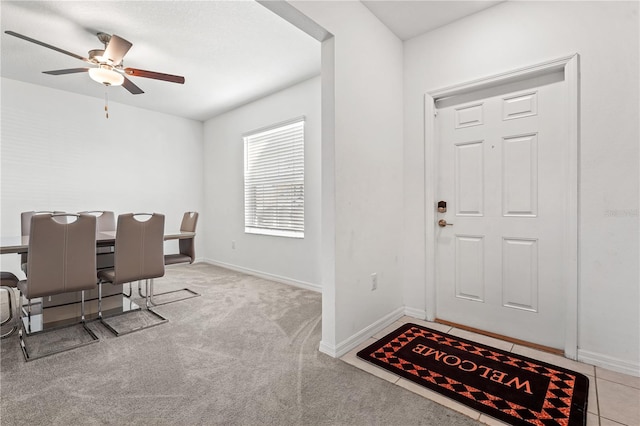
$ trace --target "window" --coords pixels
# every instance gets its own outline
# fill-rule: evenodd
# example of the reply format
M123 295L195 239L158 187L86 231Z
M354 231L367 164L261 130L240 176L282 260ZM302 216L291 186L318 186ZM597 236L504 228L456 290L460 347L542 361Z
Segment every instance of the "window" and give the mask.
M245 159L244 187L245 201L245 232L298 238L304 238L304 118L299 118L288 122L249 134L244 137Z

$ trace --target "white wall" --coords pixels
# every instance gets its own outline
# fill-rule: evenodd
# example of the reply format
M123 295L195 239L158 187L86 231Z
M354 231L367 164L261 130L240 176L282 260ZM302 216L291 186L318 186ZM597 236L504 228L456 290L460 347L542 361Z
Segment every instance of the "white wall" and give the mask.
M404 90L405 130L404 165L405 277L404 299L409 308L417 312L425 310L424 136L423 97L426 92L576 53L580 54L581 81L580 85L579 242L579 359L640 376L639 213L639 39L637 2L506 2L447 26L405 42L404 60L405 80Z
M1 236L20 236L20 212L32 210L59 210L73 212L85 210L114 210L116 214L130 212L159 212L165 214L165 227L167 231L178 230L183 213L188 210L202 211L203 203L203 123L115 103L109 103L110 117L105 120L103 99L84 96L3 78L1 82L1 139L0 143L1 189ZM2 255L2 270L19 271L18 255ZM202 240L196 237L196 254L201 256ZM166 251L177 250L177 245L167 241ZM200 223L197 230L202 236L204 228Z
M201 218L207 228L207 261L316 290L321 288L320 267L320 125L320 78L316 77L264 98L206 121L204 127L204 163L205 214ZM244 233L244 151L243 134L301 116L305 116L305 233L304 239L278 237Z
M403 312L401 267L403 178L402 171L402 42L394 35L358 1L324 2L303 2L289 2L301 12L331 33L334 37L323 42L323 115L323 119L329 126L323 126L322 170L323 176L323 214L329 218L322 224L335 229L323 229L323 330L321 350L331 355L340 355L368 336L370 330L394 319ZM371 273L378 273L378 290L371 291ZM333 265L327 263L332 257Z

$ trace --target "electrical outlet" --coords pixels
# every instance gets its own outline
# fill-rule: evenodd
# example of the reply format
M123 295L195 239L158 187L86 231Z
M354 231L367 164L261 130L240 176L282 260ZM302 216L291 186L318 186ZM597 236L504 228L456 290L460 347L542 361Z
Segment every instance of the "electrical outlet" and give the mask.
M232 240L231 244L231 248L234 249L236 248L236 244L235 240Z
M371 290L373 291L377 289L378 287L378 278L377 273L372 273L371 276Z

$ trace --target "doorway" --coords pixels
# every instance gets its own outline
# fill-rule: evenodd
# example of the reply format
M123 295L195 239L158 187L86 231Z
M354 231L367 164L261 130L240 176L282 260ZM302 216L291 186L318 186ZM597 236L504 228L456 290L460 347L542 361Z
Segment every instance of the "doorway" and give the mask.
M428 272L427 293L427 316L545 346L563 350L568 358L576 358L577 347L577 55L432 93L426 96L427 166L432 165L427 184L427 262Z

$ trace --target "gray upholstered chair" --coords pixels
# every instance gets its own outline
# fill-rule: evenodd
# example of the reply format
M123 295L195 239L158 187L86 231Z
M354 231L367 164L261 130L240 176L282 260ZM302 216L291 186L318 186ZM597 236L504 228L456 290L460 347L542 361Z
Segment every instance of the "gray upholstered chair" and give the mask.
M0 289L6 291L7 295L8 315L6 319L2 321L1 325L3 326L12 322L10 331L0 334L0 338L4 339L12 335L17 330L19 321L14 312L15 310L13 306L15 299L14 291L17 287L19 280L15 274L3 270L0 274Z
M79 212L79 214L88 214L92 215L96 217L96 233L105 232L112 232L116 231L116 226L115 215L113 211L93 210L95 211L87 211Z
M27 211L21 213L21 236L29 236L31 228L31 220L32 216L40 214L60 214L65 213L62 211Z
M21 236L25 237L30 235L31 223L31 219L34 215L43 214L58 214L65 213L62 211L27 211L21 213ZM27 270L27 253L23 253L21 256L21 267L22 271L26 274Z
M170 265L184 263L193 263L195 259L195 243L194 245L195 235L193 238L183 239L179 239L179 253L175 254L168 254L164 255L164 261L165 265ZM185 212L181 223L180 230L182 232L195 232L198 219L198 212Z
M149 281L164 276L164 215L156 213L151 214L143 213L119 214L117 222L115 243L114 268L98 271L99 284L98 315L100 321L112 332L117 336L164 323L166 319L152 309L149 298ZM107 318L103 318L102 307L102 285L106 283L117 285L145 279L146 285L146 307L148 311L158 318L159 322L122 332L117 330L107 322Z
M79 214L89 214L95 216L97 221L96 226L96 236L98 237L101 232L116 232L116 226L115 215L113 211L102 211L96 210L94 211L87 211L79 212ZM100 269L111 267L113 267L113 246L99 246L96 248L97 262L97 268Z
M27 299L26 326L22 319L19 333L23 355L27 361L93 343L99 340L87 326L85 321L84 290L96 289L96 258L95 254L96 240L95 234L96 220L94 216L70 214L38 214L31 217L27 266L29 273L26 279L18 282L17 286L22 296ZM47 352L33 357L29 352L27 334L33 334L31 328L31 300L69 292L81 292L81 321L83 328L91 338L90 341ZM19 308L20 316L23 316L22 297L20 297Z
M165 265L184 264L190 264L194 262L195 258L195 234L193 237L179 240L179 253L173 254L164 254L164 260ZM152 290L149 296L150 303L155 306L167 304L200 296L200 294L186 287L181 289L174 290L157 293ZM198 219L198 212L185 212L183 216L180 228L181 232L195 232ZM154 296L160 296L179 292L186 292L191 294L187 296L163 302L158 302L154 300ZM140 284L138 284L138 291L141 297L147 297L141 291Z

